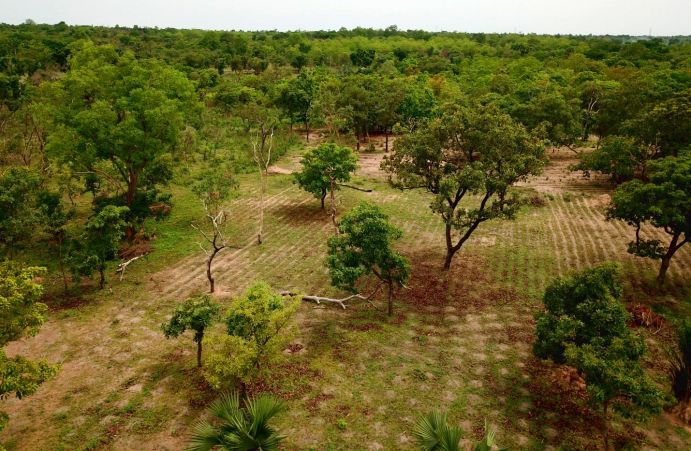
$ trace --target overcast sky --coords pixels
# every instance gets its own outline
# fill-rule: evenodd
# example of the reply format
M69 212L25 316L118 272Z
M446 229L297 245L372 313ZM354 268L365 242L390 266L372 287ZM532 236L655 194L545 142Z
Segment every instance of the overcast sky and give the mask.
M0 22L19 23L29 18L39 23L56 23L63 20L69 24L176 27L182 28L263 30L267 29L290 30L308 30L350 28L359 26L381 28L395 24L401 29L416 29L479 32L510 32L564 34L597 34L670 35L691 34L691 0L374 0L141 0L0 0Z

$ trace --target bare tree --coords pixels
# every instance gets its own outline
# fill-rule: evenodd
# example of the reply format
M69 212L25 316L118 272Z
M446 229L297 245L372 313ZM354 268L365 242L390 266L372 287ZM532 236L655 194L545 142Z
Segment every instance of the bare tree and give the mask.
M190 225L201 234L206 243L198 242L199 247L206 253L207 278L209 282L210 294L215 292L215 281L212 275L212 264L216 255L228 246L223 230L227 219L227 214L222 208L222 202L229 198L231 191L237 184L228 172L219 167L215 167L202 172L193 187L193 191L201 201L205 213L204 218L207 225L206 231L196 223Z
M260 178L259 218L257 236L257 243L261 244L263 240L264 208L264 199L267 187L268 169L271 162L271 155L273 144L273 138L275 127L275 122L271 116L257 120L258 125L252 136L253 157L258 167Z

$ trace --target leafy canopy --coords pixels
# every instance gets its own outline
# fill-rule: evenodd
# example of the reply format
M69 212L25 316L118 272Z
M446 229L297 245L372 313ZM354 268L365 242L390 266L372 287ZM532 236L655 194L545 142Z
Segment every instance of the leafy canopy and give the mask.
M298 307L298 300L291 297L285 297L273 291L269 285L263 282L257 282L248 288L244 294L233 300L225 318L227 335L213 335L204 340L212 349L207 361L204 375L212 386L219 388L239 380L243 382L247 381L259 371L262 362L275 356L289 337L290 322Z
M645 350L643 338L633 333L627 326L628 314L621 302L622 290L619 280L619 267L613 264L603 264L585 270L570 277L556 279L546 290L543 300L546 311L537 315L536 336L534 352L538 357L551 359L556 362L572 365L584 376L591 401L606 406L612 401L616 402L615 406L632 410L634 406L645 410L656 411L662 406L663 396L646 374L640 363Z
M301 188L319 198L323 198L331 186L331 178L334 182L334 189L339 189L338 184L350 181L351 174L357 167L357 158L350 148L332 143L325 143L312 150L307 151L301 160L302 170L294 175L296 182Z
M170 320L162 325L162 328L166 338L177 337L184 333L187 329L194 332L194 342L201 342L204 336L205 330L212 324L220 309L219 303L214 302L210 295L199 295L201 296L192 297L177 305Z
M381 280L402 286L407 280L409 273L409 263L405 258L393 249L393 243L402 236L402 231L390 223L387 215L376 205L366 202L362 202L346 214L339 225L339 234L329 238L327 262L333 285L357 293L356 283L364 275L373 274Z
M34 267L26 267L11 261L0 262L0 400L12 394L20 399L34 393L42 383L56 374L58 368L43 361L35 362L19 356L10 358L6 356L4 348L7 343L17 340L23 337L35 335L45 320L47 306L39 301L43 293L43 289L36 279L46 272L44 268ZM8 417L4 412L0 412L0 430L7 424Z

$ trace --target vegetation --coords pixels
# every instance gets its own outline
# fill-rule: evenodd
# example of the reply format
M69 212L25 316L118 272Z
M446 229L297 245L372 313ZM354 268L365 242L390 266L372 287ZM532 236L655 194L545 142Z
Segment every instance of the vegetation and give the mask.
M514 217L519 204L519 200L508 191L511 186L533 174L539 173L544 162L544 150L539 140L507 114L494 107L470 107L450 105L441 111L439 116L418 125L416 129L398 140L393 154L383 162L383 168L392 174L391 181L393 186L403 189L424 188L434 196L431 206L432 211L440 215L445 223L446 257L443 268L449 270L453 258L481 223L493 219ZM470 196L478 196L477 207L466 208L460 203Z
M176 307L170 320L166 323L162 324L163 331L166 338L175 338L181 335L188 329L194 331L194 340L197 344L197 367L202 368L202 344L205 332L213 323L220 310L220 306L207 295L202 295L196 297L190 298L180 304Z
M677 328L677 335L678 341L677 346L671 349L670 354L670 368L669 370L671 378L673 394L680 403L688 403L691 399L691 322L685 319Z
M387 287L387 311L389 316L393 314L394 287L403 287L409 276L409 261L392 248L393 242L401 238L402 234L401 230L390 224L388 217L375 205L363 202L343 217L336 236L329 238L327 262L330 272L333 286L357 293L357 281L364 276L372 274Z
M196 425L189 445L187 449L198 451L215 449L230 450L276 450L284 438L269 424L274 417L287 409L282 402L267 395L244 400L244 408L241 407L239 394L235 393L223 395L209 406L208 411L219 422L215 426L207 422L201 422Z
M233 300L225 318L227 335L218 335L208 338L213 351L205 370L205 376L212 386L219 388L239 380L243 385L259 372L263 363L275 357L289 338L289 329L298 305L297 300L274 293L267 283L257 282L247 289L243 295Z
M649 163L649 182L634 180L621 185L613 194L611 206L607 213L609 218L624 220L636 228L636 241L629 243L629 252L639 256L662 260L657 278L658 285L662 286L672 258L681 247L688 242L691 234L691 151L684 151L677 157L669 157ZM664 247L660 241L655 239L648 240L641 238L641 227L645 222L664 230L670 237L669 243Z
M0 24L0 254L0 330L8 327L0 360L0 397L11 420L0 434L1 446L13 449L181 448L220 388L250 395L243 408L239 395L219 400L210 425L198 427L200 448L269 449L278 442L273 426L287 432L280 447L306 449L415 449L415 419L404 412L443 410L447 415L427 416L426 437L458 448L460 436L484 450L493 446L494 435L480 433L484 421L502 425L496 440L515 449L598 449L603 443L591 433L606 421L607 442L622 448L684 449L690 437L670 416L612 415L614 407L633 414L658 411L664 398L688 400L687 339L677 340L671 325L689 316L688 193L691 43L688 37L560 36L404 31L397 28L302 32L249 32L45 25L28 22L19 26ZM192 330L201 371L189 367L195 349L173 338ZM387 289L388 318L372 300L383 289ZM331 194L331 217L311 201ZM656 324L630 320L627 311L644 311ZM620 236L636 236L628 250L647 259L629 256ZM569 167L587 173L588 179L567 172ZM622 269L599 265L615 259ZM671 366L660 364L670 348ZM214 297L197 295L207 285ZM648 284L657 270L659 286ZM270 393L276 401L258 402Z
M45 320L47 306L39 301L42 294L42 286L34 280L45 272L45 268L33 267L25 267L12 262L0 262L0 396L0 400L13 395L20 399L35 393L41 384L56 374L57 367L44 361L32 361L20 356L8 357L5 351L6 345L23 337L35 335ZM0 430L5 427L9 418L5 412L0 411Z
M609 449L608 424L609 407L612 403L630 413L633 406L654 412L660 410L663 400L662 394L644 372L640 362L645 350L643 338L632 333L626 324L629 315L620 301L622 288L618 280L619 274L617 267L611 264L604 264L597 267L585 270L567 279L558 279L545 291L544 302L547 311L538 315L534 351L538 357L549 358L558 363L567 363L583 374L591 401L602 406L605 424L603 433L605 449Z
M295 180L300 187L321 200L321 209L325 207L324 203L328 192L331 196L332 210L334 206L334 191L338 189L340 185L349 181L352 173L357 167L357 158L348 147L339 146L334 143L327 143L307 152L301 160L302 170L295 174Z

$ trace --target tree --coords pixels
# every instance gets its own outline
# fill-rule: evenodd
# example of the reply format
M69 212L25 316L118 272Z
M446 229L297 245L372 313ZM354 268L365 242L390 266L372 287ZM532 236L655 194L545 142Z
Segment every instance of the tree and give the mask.
M378 80L375 85L375 93L378 100L376 104L375 119L377 126L381 128L385 135L385 152L389 152L389 136L395 124L399 122L402 117L401 112L401 108L405 95L404 86L402 80L395 78L383 78Z
M614 192L607 214L607 218L623 220L636 228L634 241L629 244L629 252L639 256L662 260L657 279L658 286L662 286L672 258L675 254L691 237L691 151L680 152L679 157L670 157L650 162L648 168L649 181L633 180L620 185ZM641 228L646 223L663 230L671 237L665 249L659 240L647 240L640 237Z
M373 204L362 202L344 216L339 226L339 235L329 237L327 263L331 276L332 284L336 287L356 293L358 280L363 276L374 274L379 281L387 286L387 310L389 315L393 314L394 286L404 286L409 274L409 262L391 247L402 235L402 231L390 223L387 215Z
M331 201L332 219L336 227L335 216L334 191L339 189L339 185L349 181L352 173L357 167L357 158L349 148L332 143L325 143L314 149L307 151L301 160L302 170L294 175L297 184L303 189L321 200L321 208L324 209L324 203L327 193L330 193Z
M199 107L193 85L183 74L161 62L154 60L137 60L130 51L118 56L114 48L108 46L98 47L86 41L70 59L70 71L59 82L64 107L59 118L60 128L49 139L49 148L77 173L90 173L107 180L115 189L119 199L130 209L128 213L146 215L152 199L140 193L142 186L149 191L173 177L168 165L167 157L176 146L186 120L197 114ZM143 200L142 208L135 209L139 197ZM134 234L134 229L130 226L127 233Z
M397 139L393 153L383 159L382 168L390 174L389 179L393 186L402 189L424 188L434 196L431 205L432 211L440 215L445 222L446 254L444 269L449 270L453 257L482 222L498 218L513 218L519 206L518 197L508 195L509 188L517 182L541 171L545 159L543 146L539 139L527 132L525 128L494 106L469 107L456 105L448 105L441 116L435 117L421 124L406 135ZM460 207L461 201L472 196L479 200L474 208Z
M65 293L68 288L65 260L67 256L65 247L68 240L66 227L68 222L74 217L75 211L65 209L61 200L61 194L47 191L40 191L38 195L37 203L40 220L39 221L52 240L52 245L57 249L57 260L60 271L62 275Z
M259 219L258 223L257 240L258 244L262 244L263 238L264 210L264 200L267 188L268 169L272 161L272 155L274 131L278 122L275 113L269 109L265 109L255 118L255 129L251 132L252 154L257 165L260 179Z
M194 332L193 340L197 343L197 367L202 368L202 343L206 329L213 323L220 309L220 305L213 301L211 297L207 295L200 295L188 299L176 306L172 316L168 322L161 325L162 329L166 338L175 338L183 334L186 330L190 330Z
M202 171L192 188L193 192L202 203L205 213L205 222L210 231L205 231L199 226L193 223L192 227L198 231L209 245L208 249L199 243L200 248L207 254L207 278L209 282L210 293L214 293L215 287L215 282L212 276L212 264L215 257L218 253L227 247L227 241L222 230L227 218L226 212L222 208L223 202L229 198L237 184L227 168L220 166L215 166Z
M281 88L277 103L288 115L292 124L294 120L303 124L306 132L306 141L309 142L310 124L310 114L312 107L316 86L316 81L313 74L303 70L297 77L286 82Z
M257 282L248 288L244 294L234 299L225 317L227 335L209 336L207 340L212 351L208 357L204 375L212 386L219 388L231 382L239 382L244 391L245 383L260 371L262 364L276 355L287 340L291 320L297 310L298 302L295 298L282 296L273 292L269 285L263 282Z
M579 157L580 162L569 169L577 171L583 171L585 176L589 177L591 170L610 175L613 182L619 184L637 177L645 178L647 162L652 156L649 148L637 142L631 137L613 135L604 138L598 143L598 147L591 152L580 152Z
M191 451L208 451L215 449L241 451L251 451L255 450L270 451L277 450L284 437L277 432L270 424L273 418L286 410L285 403L269 395L262 395L257 398L246 399L243 403L245 407L241 408L239 393L235 392L231 394L225 394L211 404L208 411L216 419L216 424L212 424L206 421L201 421L194 426L191 440L186 450Z
M45 273L45 268L35 267L26 267L11 261L2 261L0 265L0 400L14 394L19 400L34 393L42 383L56 374L58 368L43 361L31 361L20 356L12 357L7 357L4 349L8 343L37 333L45 320L47 306L40 301L44 289L37 279ZM0 431L6 425L8 418L4 412L0 411Z
M618 266L611 264L604 264L583 271L568 278L557 279L546 289L543 299L546 311L537 314L536 339L533 350L538 357L550 359L557 363L566 363L574 367L584 376L591 402L602 407L605 424L603 435L606 450L609 446L608 435L608 418L610 405L628 411L638 408L642 412L659 410L664 398L653 382L647 377L640 363L645 350L643 337L636 335L627 327L628 313L620 301L622 294Z
M30 237L35 230L38 219L36 207L36 196L40 188L41 181L39 176L28 168L18 167L9 168L0 178L0 244L11 254L18 243Z
M76 248L70 257L72 270L76 275L90 276L97 270L99 274L99 288L103 289L106 281L105 272L107 262L116 258L120 243L125 234L126 222L124 218L128 212L128 208L108 205L91 217L87 222L80 240L75 244Z
M677 327L677 341L676 346L669 350L669 355L670 363L669 372L672 384L673 394L680 403L688 403L691 399L691 321L685 318Z

